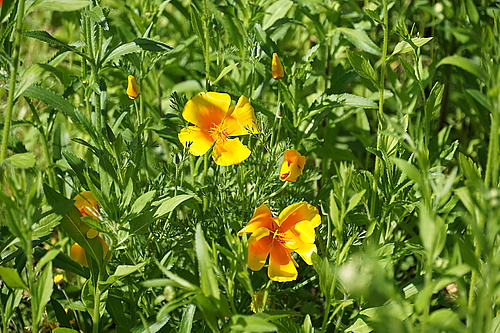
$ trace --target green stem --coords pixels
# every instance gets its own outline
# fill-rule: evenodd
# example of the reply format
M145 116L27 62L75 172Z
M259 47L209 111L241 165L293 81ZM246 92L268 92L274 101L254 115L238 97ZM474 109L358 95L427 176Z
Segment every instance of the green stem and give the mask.
M206 91L210 91L210 45L209 40L210 42L209 35L209 19L207 5L207 0L203 0L203 8L204 12L203 17L203 24L205 44L204 47L205 68L206 76L205 74L206 86Z
M94 286L94 297L93 320L93 333L99 333L100 312L100 300L101 294L99 286L99 283L101 275L99 271L99 276Z
M13 46L13 55L11 77L10 75L9 91L7 103L7 108L5 116L3 133L0 154L0 164L2 164L6 157L9 136L11 124L12 113L14 102L16 83L17 72L19 67L19 62L21 42L22 31L24 15L25 0L20 0L18 7L14 45Z
M387 0L383 0L383 42L381 62L380 76L379 89L379 106L377 116L378 120L377 137L377 150L381 149L382 140L383 124L384 110L383 112L384 98L385 74L388 43L388 5ZM378 180L380 172L380 158L376 155L372 191L372 196L370 213L372 218L374 217L376 200L375 200L377 193Z

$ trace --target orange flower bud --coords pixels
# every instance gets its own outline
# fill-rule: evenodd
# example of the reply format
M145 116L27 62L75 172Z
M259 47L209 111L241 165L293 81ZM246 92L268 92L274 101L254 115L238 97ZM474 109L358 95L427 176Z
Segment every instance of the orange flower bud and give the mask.
M138 85L137 84L135 77L131 75L128 76L128 80L127 95L128 95L130 99L134 99L138 97L140 93L140 90Z
M274 79L278 80L283 78L284 76L284 69L281 63L277 53L273 53L272 60L272 75Z
M284 159L280 171L279 176L282 181L286 181L295 182L300 175L305 165L306 158L300 154L297 150L286 150L284 153Z

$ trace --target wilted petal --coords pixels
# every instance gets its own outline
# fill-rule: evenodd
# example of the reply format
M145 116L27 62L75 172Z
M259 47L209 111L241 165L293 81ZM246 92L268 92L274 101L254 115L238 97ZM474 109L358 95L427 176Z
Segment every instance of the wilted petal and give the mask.
M227 114L230 104L231 99L229 95L224 93L210 92L202 92L195 96L186 103L182 113L184 119L189 122L207 131L209 131L214 125L220 125Z
M268 228L259 228L253 232L251 236L248 241L248 259L247 263L250 269L256 271L261 269L265 263L269 254L271 245L273 241L273 238Z
M272 230L274 221L273 220L272 214L269 208L265 204L261 204L255 211L252 217L246 226L240 231L238 233L239 236L243 235L244 232L251 233L260 228L266 228Z
M198 127L194 126L188 126L180 131L178 135L179 139L185 148L186 147L190 153L196 156L200 156L204 154L213 146L214 142L213 138L211 137L209 133Z
M274 242L274 243L270 251L270 257L268 271L268 275L270 279L280 282L292 281L296 279L298 274L297 270L295 266L294 261L291 257L291 253L286 249L282 246Z
M230 107L226 118L224 121L224 123L227 127L229 135L234 136L245 135L251 133L255 134L259 133L256 126L256 118L254 113L254 109L251 105L249 101L245 96L241 96L238 101L236 105Z
M236 164L240 163L249 157L251 152L246 146L242 144L238 138L217 141L212 152L212 156L216 164L223 166L227 166Z

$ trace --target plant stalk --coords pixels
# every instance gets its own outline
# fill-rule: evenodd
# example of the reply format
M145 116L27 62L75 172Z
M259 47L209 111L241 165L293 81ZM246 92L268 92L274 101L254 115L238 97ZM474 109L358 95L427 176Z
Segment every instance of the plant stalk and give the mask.
M19 64L22 31L24 15L25 0L19 0L16 25L15 30L15 38L13 48L13 55L11 77L10 75L9 91L7 103L7 107L4 122L4 126L1 146L0 155L0 165L4 162L7 152L7 148L10 130L11 125L12 113L16 88L16 80Z

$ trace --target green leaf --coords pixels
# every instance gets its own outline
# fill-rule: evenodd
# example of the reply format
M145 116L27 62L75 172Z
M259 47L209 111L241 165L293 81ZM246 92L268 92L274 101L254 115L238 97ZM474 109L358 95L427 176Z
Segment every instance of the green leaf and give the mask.
M355 194L349 201L348 207L346 211L346 214L356 207L366 191L366 189L363 189L362 191Z
M314 327L313 327L311 319L309 314L307 314L304 320L303 324L301 328L301 332L304 333L314 333Z
M436 332L446 332L455 333L470 332L462 322L459 316L453 311L449 309L439 309L432 312L430 316L429 322Z
M109 30L109 27L105 16L101 7L97 5L98 6L94 6L91 10L87 10L83 12L88 15L92 20L98 24L105 30Z
M265 31L272 26L275 22L284 17L293 5L293 2L289 0L280 0L275 2L274 2L268 7L267 7L265 15L262 22L262 26Z
M406 53L412 51L413 51L413 46L409 43L405 41L400 41L395 47L395 48L391 56L395 55L399 53ZM420 47L424 45L430 41L434 37L421 38L423 37L415 37L410 39L415 46Z
M218 283L213 268L213 264L211 256L209 254L209 249L204 237L200 224L197 224L195 236L195 244L196 252L198 263L200 279L201 289L204 295L208 297L213 297L216 299L220 299L220 295L218 287Z
M363 320L364 319L358 318L354 323L345 330L345 332L360 333L368 333L374 330Z
M7 286L11 288L19 288L23 289L28 290L28 289L25 283L24 283L16 270L10 267L0 267L0 276Z
M35 283L33 284L32 293L32 303L31 301L33 312L33 322L39 323L45 310L45 306L49 301L53 291L53 285L52 262L49 262L42 271Z
M138 214L142 212L147 205L151 203L157 191L153 190L143 194L138 198L136 200L132 206L131 211L132 214Z
M234 315L231 319L231 325L230 327L232 332L274 332L279 329L274 324L267 321L258 315Z
M334 30L344 34L347 39L354 45L359 48L369 53L379 56L382 54L380 49L369 37L364 30L360 30L349 28L339 27Z
M62 217L57 214L53 213L49 213L41 218L38 222L33 225L33 228L32 239L38 239L51 233L54 227L55 228L59 224Z
M348 59L351 65L358 74L362 77L368 79L373 83L375 87L379 87L378 79L374 70L370 63L361 53L352 51L348 49L347 52Z
M5 161L7 163L17 168L26 169L28 169L34 167L35 163L35 156L32 152L28 152L26 153L21 153L12 155L8 157Z
M382 306L378 307L367 308L359 313L372 319L380 321L386 318L394 318L402 321L409 317L413 312L413 305L406 302L399 303L391 300Z
M78 331L68 328L62 327L58 327L51 331L54 333L79 333Z
M227 66L223 69L219 75L212 83L213 84L215 84L220 80L226 75L240 63L234 63Z
M422 176L417 168L413 165L407 161L399 158L392 157L391 159L402 172L410 179L414 182L418 184L423 184Z
M87 236L87 232L89 231L90 227L81 220L82 215L74 205L74 201L66 198L51 188L46 184L44 184L44 191L49 205L53 208L54 212L62 217L60 224L61 228L76 242L85 249L86 253L99 263L101 263L103 259L103 251L101 243L97 237L90 239Z
M196 197L192 195L179 195L174 197L164 199L158 202L160 205L156 211L154 215L156 217L160 217L164 216L172 211L183 202L189 199L194 198Z
M30 86L37 83L51 73L56 75L61 80L62 74L59 70L54 67L47 64L35 64L30 67L24 72L20 82L16 87L15 98L16 99Z
M87 0L37 0L32 6L29 10L42 9L51 10L64 12L69 11L75 11L81 9L90 5L91 1Z
M161 330L169 320L172 317L168 314L166 314L159 319L158 320L156 315L155 315L149 318L146 323L147 327L144 327L144 323L139 324L133 328L132 328L130 332L133 333L155 333Z
M147 261L144 262L136 265L119 265L116 269L114 274L108 277L108 279L104 282L100 282L101 285L109 285L135 272L143 268L147 263Z
M134 40L134 43L138 46L143 50L157 52L162 52L171 50L172 48L171 46L167 44L153 39L147 38L138 38Z
M103 60L103 64L105 64L109 61L113 61L114 60L119 59L128 54L142 51L142 48L134 42L130 42L128 43L122 44L118 46L111 51L105 56Z
M336 103L340 106L349 106L362 108L375 109L379 106L373 101L363 97L354 95L347 93L343 94L333 94L328 96L325 100Z
M86 55L73 46L72 46L57 39L50 35L48 32L44 31L27 31L22 34L28 37L37 39L45 42L62 48L67 50L72 51L85 58L88 59L87 55ZM68 0L71 1L73 0Z
M459 56L453 55L455 56L449 56L444 58L438 63L437 67L444 65L450 65L458 67L474 75L485 82L489 81L488 80L488 76L486 72L480 66L473 62L469 59Z
M194 316L196 310L196 306L193 304L189 304L184 310L181 321L178 333L189 333L192 331L192 327Z

